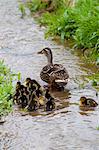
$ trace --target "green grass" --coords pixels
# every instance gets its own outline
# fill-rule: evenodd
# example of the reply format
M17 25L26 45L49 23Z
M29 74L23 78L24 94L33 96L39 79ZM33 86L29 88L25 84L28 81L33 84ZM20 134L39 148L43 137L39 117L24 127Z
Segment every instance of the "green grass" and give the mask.
M47 6L47 4L46 3L42 3L41 0L33 0L29 2L28 1L27 5L31 12L35 12L41 10L41 9L45 9Z
M13 87L12 83L13 81L16 77L16 75L12 73L11 72L9 68L3 63L5 62L0 60L0 116L3 115L4 115L11 111L12 109L12 101Z
M21 3L19 5L19 9L21 13L21 17L22 19L25 15L26 14L25 9L25 5Z
M99 126L97 126L96 129L97 130L99 131Z
M92 86L95 86L93 87L98 86L99 88L99 73L97 72L94 74L87 77L92 81Z
M60 37L63 42L66 38L67 40L69 39L73 40L75 44L75 47L82 49L90 49L90 60L96 61L99 60L99 5L98 0L78 0L74 7L70 7L66 5L67 0L53 0L52 5L53 5L55 9L51 13L49 12L44 13L39 19L39 21L42 25L46 25L47 27L45 35L45 37L52 36L60 36ZM41 3L41 0L32 0L30 4L29 2L29 7L31 11L33 10L37 11L43 8L46 8L47 6L46 4L44 7L44 3Z
M27 1L27 5L32 13L33 12L34 12L48 8L51 6L52 7L54 11L58 9L60 6L64 6L66 0L52 0L52 1L49 5L49 0L45 2L41 0L32 0L28 2Z

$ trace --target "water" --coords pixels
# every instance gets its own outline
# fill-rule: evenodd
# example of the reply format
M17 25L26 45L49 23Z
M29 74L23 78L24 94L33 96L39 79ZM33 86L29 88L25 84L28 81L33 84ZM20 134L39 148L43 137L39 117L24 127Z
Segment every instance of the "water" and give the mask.
M18 9L18 4L17 0L0 0L0 59L4 59L6 64L15 72L21 72L23 82L26 77L36 78L43 86L44 82L40 79L39 75L41 68L46 64L46 58L40 56L36 53L46 47L52 48L55 63L62 63L67 69L69 73L70 77L70 81L66 87L65 92L52 92L55 98L59 99L58 105L56 110L52 112L48 113L41 111L35 112L31 114L26 115L15 107L14 108L13 112L8 115L5 119L6 122L0 126L0 150L99 150L99 131L95 129L99 124L99 106L95 110L87 111L80 110L79 106L75 104L78 103L80 96L84 95L89 96L95 99L99 103L98 97L96 95L96 91L88 84L84 84L87 86L80 86L87 82L85 77L89 71L87 68L82 65L84 63L76 56L71 54L71 50L68 51L69 47L65 47L53 41L44 39L44 28L40 28L30 16L27 16L23 19L20 18L21 14Z

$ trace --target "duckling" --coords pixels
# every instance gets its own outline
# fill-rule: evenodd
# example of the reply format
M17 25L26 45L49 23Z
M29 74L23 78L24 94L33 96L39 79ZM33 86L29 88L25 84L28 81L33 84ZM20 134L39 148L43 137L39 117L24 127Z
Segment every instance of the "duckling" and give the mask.
M50 97L47 102L46 105L46 111L53 111L51 110L55 109L55 105L54 98Z
M40 96L43 96L43 91L40 87L39 89L35 90L36 95L39 99Z
M41 85L34 79L32 79L32 82L36 87L38 89L42 88L41 87Z
M26 104L22 104L27 102L24 102L28 100L26 99L29 97L27 97L29 93L27 90L27 89L24 85L23 86L19 80L16 84L16 89L15 93L13 97L13 101L15 104L15 101L18 105L23 105L21 104L25 105ZM24 106L22 106L22 107L23 107Z
M43 107L44 105L45 107L45 97L43 96L39 96L38 100L39 108Z
M20 104L19 99L19 98L21 94L21 90L20 92L21 86L21 82L19 80L16 84L16 88L15 93L13 96L13 102L18 104L19 105Z
M27 106L25 107L30 111L32 111L37 109L38 105L38 103L36 99L36 95L32 92L32 94Z
M32 92L36 90L36 88L37 87L33 86L32 79L30 78L26 78L25 83L25 85L29 94L28 93L28 97L29 101L32 93Z
M28 89L29 93L30 91L30 96L32 92L35 91L36 91L36 96L38 97L43 94L43 91L41 85L34 79L26 78L26 85Z
M26 90L26 87L24 85L23 86L19 80L16 84L16 92L17 90L24 91Z
M26 79L25 84L27 88L28 86L28 89L34 91L41 88L41 86L35 79L27 78Z
M53 98L50 93L49 89L47 88L45 91L45 97L46 99Z
M50 94L48 89L46 89L45 98L47 99L46 106L46 111L53 111L51 110L55 109L55 104L54 99Z
M38 98L43 95L43 90L41 86L37 81L33 79L32 81L33 85L33 87L34 85L36 89L35 90L36 95Z
M19 99L20 99L20 106L21 108L25 108L28 104L28 99L26 95L24 94L22 94Z
M16 84L16 91L18 88L19 90L21 86L21 82L19 80Z
M20 92L19 91L15 91L15 94L13 96L13 103L16 104L16 102L19 106L20 103L19 101L20 97L19 99L20 95Z
M83 96L80 98L80 106L83 106L94 107L98 106L98 103L94 100L90 98L85 98L87 97Z

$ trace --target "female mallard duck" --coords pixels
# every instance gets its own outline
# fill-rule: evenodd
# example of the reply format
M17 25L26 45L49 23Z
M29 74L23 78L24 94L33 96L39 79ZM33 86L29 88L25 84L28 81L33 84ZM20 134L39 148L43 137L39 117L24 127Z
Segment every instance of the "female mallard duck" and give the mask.
M45 48L39 52L37 53L39 54L43 54L47 57L48 63L46 66L45 65L41 71L40 76L43 81L47 82L50 86L55 87L53 86L58 87L63 87L67 84L69 77L67 70L62 66L64 65L58 64L53 64L53 57L52 52L50 48Z
M94 107L98 106L98 103L94 100L90 98L85 98L87 97L83 96L80 98L80 106L83 106Z

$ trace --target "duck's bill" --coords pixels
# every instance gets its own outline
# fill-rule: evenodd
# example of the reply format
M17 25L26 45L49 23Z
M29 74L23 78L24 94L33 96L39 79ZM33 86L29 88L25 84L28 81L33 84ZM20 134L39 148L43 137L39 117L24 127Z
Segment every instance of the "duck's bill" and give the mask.
M38 54L43 54L42 50L38 52L36 53Z

